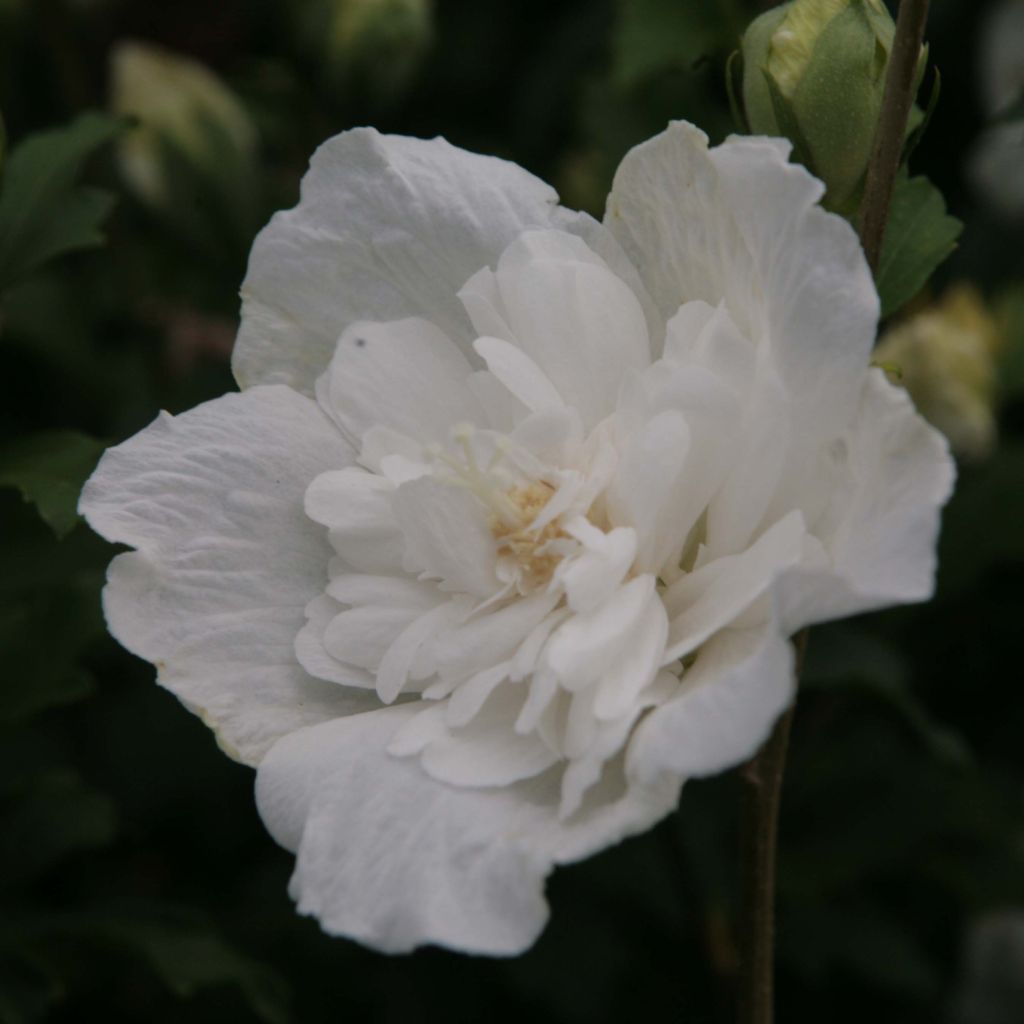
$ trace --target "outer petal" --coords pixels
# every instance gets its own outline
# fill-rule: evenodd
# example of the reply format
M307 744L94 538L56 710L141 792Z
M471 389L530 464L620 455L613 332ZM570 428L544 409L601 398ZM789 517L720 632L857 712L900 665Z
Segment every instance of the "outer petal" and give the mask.
M839 479L833 483L829 506L814 531L821 540L830 564L822 569L795 569L785 575L776 588L785 625L790 631L812 623L895 604L925 600L933 594L940 510L951 494L956 470L945 439L918 415L905 391L888 383L882 371L874 368L865 380L858 417L840 452Z
M209 402L176 418L163 414L144 431L106 453L83 491L81 510L95 530L108 539L139 549L113 559L103 601L110 631L127 649L157 665L160 681L216 730L219 742L231 756L254 765L273 742L291 730L377 704L372 695L313 679L297 665L294 640L304 624L304 606L323 590L330 549L323 530L304 516L303 497L307 485L320 472L352 462L352 451L315 403L285 387L267 387Z
M817 435L836 436L848 422L856 399L857 381L868 359L877 322L878 299L855 233L846 222L816 206L824 187L801 167L787 163L788 146L779 140L736 137L709 151L706 137L690 124L678 123L628 153L618 168L604 221L632 258L664 318L670 318L683 302L699 299L715 305L722 301L739 329L755 343L769 346L778 377L785 382L800 421Z
M257 801L263 820L279 843L299 853L290 889L302 912L318 917L326 931L351 937L387 952L405 952L426 942L471 952L506 955L524 951L536 938L548 918L542 883L554 864L575 860L649 826L673 808L678 795L679 781L665 777L650 787L625 790L603 782L591 792L582 809L564 824L558 821L560 771L556 769L526 782L491 790L454 787L428 777L416 759L395 758L384 751L390 737L423 706L412 703L325 723L282 739L261 764L257 778Z
M242 322L233 357L234 372L242 388L262 383L286 383L308 393L333 354L336 340L346 326L357 320L384 321L420 315L468 349L473 333L455 293L476 270L494 263L510 241L526 229L561 226L592 238L602 254L629 266L616 245L591 219L558 208L556 191L513 163L460 150L441 139L426 140L382 135L369 128L347 131L323 144L313 156L297 208L277 214L256 240L242 291Z

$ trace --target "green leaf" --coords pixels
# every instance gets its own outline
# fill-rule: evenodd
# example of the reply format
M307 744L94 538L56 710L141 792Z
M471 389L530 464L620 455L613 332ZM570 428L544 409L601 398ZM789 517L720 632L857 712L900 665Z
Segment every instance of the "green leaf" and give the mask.
M715 3L682 3L677 0L619 0L617 21L612 40L612 79L620 87L629 88L650 77L666 70L691 67L701 58L738 41L739 29L730 35L731 27Z
M922 946L896 915L865 905L846 906L839 913L835 909L812 905L798 908L786 907L786 927L780 933L780 961L799 972L808 981L817 980L828 971L840 968L856 974L870 984L920 1000L934 996L940 985L939 975Z
M1016 284L1003 293L997 304L997 316L1005 346L999 354L997 369L997 384L1001 400L1014 400L1024 395L1024 284Z
M927 178L921 176L913 178L901 177L896 184L876 276L876 283L881 300L883 318L897 311L924 286L936 268L952 253L963 226L961 222L947 213L943 196Z
M94 468L104 448L103 444L95 439L73 431L51 431L33 435L16 441L0 450L0 486L17 487L25 500L35 505L44 521L52 528L58 537L65 537L78 522L77 505L82 486Z
M286 1024L290 1019L287 988L282 979L269 969L238 952L223 939L200 922L169 919L165 920L101 920L90 930L146 959L169 990L180 998L189 998L201 990L220 985L236 985L254 1013L268 1024Z
M47 1013L63 994L63 987L50 966L22 949L5 950L0 947L0 1024L28 1024L45 1019Z
M76 702L92 693L93 679L78 665L78 659L87 645L104 632L102 619L99 613L99 580L90 580L84 585L36 592L7 595L0 610L0 650L4 651L5 670L0 679L0 724L27 720L43 710ZM59 646L51 642L53 637L60 637Z
M82 115L70 125L37 133L18 145L7 160L0 200L0 290L57 255L102 244L103 238L100 229L114 202L109 193L75 184L84 161L103 144L111 139L122 129L124 122L104 114L92 112Z
M0 885L16 886L45 872L76 851L103 847L111 842L115 834L116 816L110 799L86 785L77 775L66 769L52 768L38 774L9 793L0 805Z
M809 689L820 690L848 687L871 695L888 705L936 758L955 764L969 763L971 756L966 741L954 730L935 721L910 688L905 663L893 648L857 627L845 625L832 625L816 630L809 645L801 683Z

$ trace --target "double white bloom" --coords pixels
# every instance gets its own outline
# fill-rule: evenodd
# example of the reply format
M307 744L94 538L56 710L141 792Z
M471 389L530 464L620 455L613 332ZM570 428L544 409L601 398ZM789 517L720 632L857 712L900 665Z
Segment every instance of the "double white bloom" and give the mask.
M516 166L434 142L348 131L315 154L297 209L276 216L253 248L233 366L242 389L175 418L166 416L106 455L84 491L82 510L100 534L138 549L113 560L104 602L110 629L128 648L159 666L160 682L205 719L230 755L257 767L258 808L275 839L298 854L292 894L325 928L394 952L429 942L486 953L514 953L531 945L547 919L542 883L554 864L576 860L656 822L674 807L684 778L719 771L751 755L793 695L791 633L810 623L930 595L938 514L954 475L944 442L869 362L879 304L857 240L848 224L816 206L823 190L776 139L733 139L713 151L694 127L678 124L628 154L618 171L603 224L559 207L554 191Z

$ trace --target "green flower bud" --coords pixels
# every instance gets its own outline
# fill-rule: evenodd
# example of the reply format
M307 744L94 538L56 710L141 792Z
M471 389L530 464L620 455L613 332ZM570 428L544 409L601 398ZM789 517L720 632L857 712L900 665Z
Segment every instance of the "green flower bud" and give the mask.
M119 140L117 156L122 175L139 198L156 211L173 216L180 223L190 217L229 216L241 230L252 212L252 184L257 178L255 162L257 138L253 123L240 101L216 75L194 60L151 46L129 41L114 48L111 59L111 105L115 113L132 117L138 123Z
M307 31L316 41L327 74L339 88L350 88L355 82L368 85L373 95L387 97L402 91L417 68L431 41L433 24L432 0L321 0L309 12Z
M792 0L765 13L751 24L743 39L743 99L750 130L757 134L786 136L794 143L794 155L827 185L826 206L849 214L855 209L873 145L895 26L882 0Z

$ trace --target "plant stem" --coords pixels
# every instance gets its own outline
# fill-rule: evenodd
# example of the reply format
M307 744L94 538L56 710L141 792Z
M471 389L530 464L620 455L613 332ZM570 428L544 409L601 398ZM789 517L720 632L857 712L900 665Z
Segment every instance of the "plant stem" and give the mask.
M896 177L900 165L909 114L914 100L917 71L930 0L901 0L897 18L895 35L886 77L881 112L866 176L860 215L860 236L872 273L877 270Z
M795 703L779 718L771 735L763 747L741 770L743 789L741 819L742 892L738 1005L737 1024L772 1024L774 1013L774 910L777 837L781 790L791 725L795 707ZM795 658L794 675L799 679L808 633L806 628L794 638Z

